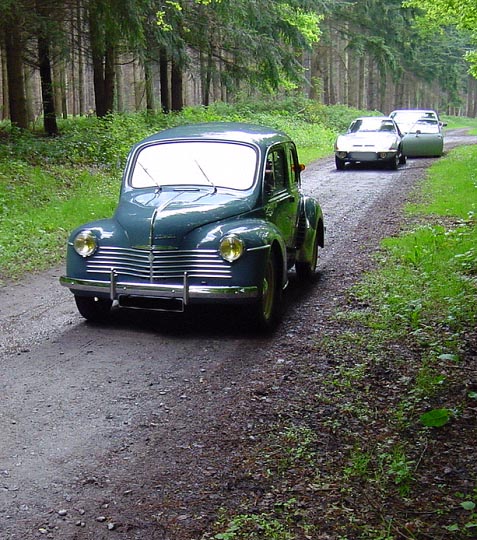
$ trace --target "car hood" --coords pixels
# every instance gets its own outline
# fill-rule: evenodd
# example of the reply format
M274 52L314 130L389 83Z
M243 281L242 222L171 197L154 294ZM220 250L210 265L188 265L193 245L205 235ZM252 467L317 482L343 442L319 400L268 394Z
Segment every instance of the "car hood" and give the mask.
M174 249L179 247L183 238L191 231L204 225L226 219L249 211L252 207L251 195L247 196L214 191L208 188L204 190L170 190L158 192L130 192L123 194L115 214L115 218L127 235L131 247L143 248L153 246L160 249Z
M353 148L371 147L376 148L389 149L392 145L396 145L398 142L398 138L394 133L380 132L364 132L362 133L353 133L339 136L336 142L336 148L340 150L349 150Z

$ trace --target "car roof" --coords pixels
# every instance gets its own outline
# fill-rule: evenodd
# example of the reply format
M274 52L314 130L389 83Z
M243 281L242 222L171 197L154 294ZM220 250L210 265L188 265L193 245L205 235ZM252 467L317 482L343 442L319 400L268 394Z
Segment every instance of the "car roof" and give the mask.
M234 122L211 122L209 123L200 123L183 125L167 129L150 136L139 142L137 146L154 142L158 142L176 140L217 140L235 142L240 142L252 144L262 147L266 147L280 142L291 141L290 137L285 133L270 127L250 123Z
M354 122L357 120L370 119L381 120L379 121L386 120L386 121L393 120L388 116L361 116L363 117L359 117L352 121Z
M422 114L431 113L436 115L437 117L437 113L435 110L429 109L399 109L391 112L390 115L396 114L399 113L417 113Z
M356 125L356 123L360 123L360 125L370 126L376 126L376 130L378 130L378 126L382 125L384 123L388 124L392 124L393 126L397 126L396 122L388 116L363 116L354 119L350 124L348 129L351 129L352 126Z

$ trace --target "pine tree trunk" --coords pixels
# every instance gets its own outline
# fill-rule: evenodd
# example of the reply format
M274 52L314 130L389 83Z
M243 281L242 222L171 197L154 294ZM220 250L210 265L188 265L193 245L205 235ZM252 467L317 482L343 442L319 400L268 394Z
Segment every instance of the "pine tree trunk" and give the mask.
M170 110L169 87L168 62L166 50L161 48L159 60L160 78L160 90L161 108L164 113L168 113Z
M183 75L181 67L174 60L172 63L171 80L171 111L181 111L184 105L183 100Z
M1 118L3 121L9 117L9 106L8 95L7 76L6 59L0 47L1 69L2 95L2 99Z
M146 95L146 110L149 112L153 112L155 109L154 86L153 81L153 74L152 67L150 62L146 60L144 63L145 85Z
M50 136L54 136L58 134L58 130L55 105L54 100L52 74L50 58L50 46L47 38L41 35L38 39L38 49L39 67L41 83L41 90L43 109L43 123L45 132Z
M20 24L14 15L7 23L8 30L5 34L5 48L7 72L10 118L12 125L24 129L28 129L28 120L23 69L22 53L23 47L20 31Z
M84 68L83 45L83 20L81 8L81 0L78 0L76 7L76 19L78 27L77 38L78 44L77 48L78 68L78 97L79 113L82 117L85 113L85 103L84 88L85 84L84 79Z
M104 97L105 115L113 112L114 108L115 73L116 65L116 53L115 48L106 38L106 48L104 66L105 64L104 75Z

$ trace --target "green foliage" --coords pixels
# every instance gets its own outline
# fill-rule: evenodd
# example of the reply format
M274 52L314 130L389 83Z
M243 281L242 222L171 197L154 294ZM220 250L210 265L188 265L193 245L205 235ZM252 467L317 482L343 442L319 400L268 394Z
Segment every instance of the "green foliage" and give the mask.
M224 532L219 533L214 536L214 540L292 540L294 536L276 517L263 513L256 515L252 514L236 516L230 520Z
M343 478L346 480L357 478L383 487L389 484L397 486L399 494L404 497L408 494L414 477L414 462L408 458L402 445L396 445L389 447L382 444L372 449L363 449L360 447L354 448L350 454L348 462L343 471Z
M434 409L425 413L420 416L420 421L424 426L429 427L441 427L445 425L449 422L452 417L452 412L448 409Z
M408 7L415 7L421 9L425 14L426 24L422 26L437 25L443 28L450 26L454 26L458 29L470 33L473 44L477 44L477 19L475 7L475 2L472 0L459 0L458 2L447 0L405 0L404 5ZM471 72L475 77L477 74L477 56L474 50L467 53L467 59L471 66Z
M465 523L462 525L455 523L445 527L446 531L450 533L455 533L455 538L475 538L475 534L477 531L477 514L476 510L477 506L477 488L475 488L471 497L462 493L457 494L458 497L465 500L460 503L460 508L466 512Z
M314 446L317 439L316 433L306 426L291 426L280 432L274 445L275 450L270 453L267 457L272 465L269 474L273 475L277 474L281 475L285 474L291 469L298 466L313 466L315 455Z
M444 328L448 345L457 341L461 332L476 320L476 294L477 254L475 248L477 241L477 226L474 218L477 198L477 184L475 175L477 152L474 147L456 149L447 158L436 163L429 173L429 178L422 188L422 199L427 202L408 206L408 212L414 216L418 216L425 212L439 215L448 221L441 225L418 225L414 230L397 237L384 240L381 258L383 267L381 272L370 276L357 288L358 294L368 298L379 298L378 317L373 316L372 326L390 335L402 336L412 332L419 341L429 341L429 332L434 328Z
M0 163L0 255L1 265L0 280L10 277L19 277L23 272L36 271L50 267L63 259L66 240L70 230L82 223L111 214L115 206L119 190L119 177L99 170L93 174L85 170L54 166L50 166L48 170L20 162Z

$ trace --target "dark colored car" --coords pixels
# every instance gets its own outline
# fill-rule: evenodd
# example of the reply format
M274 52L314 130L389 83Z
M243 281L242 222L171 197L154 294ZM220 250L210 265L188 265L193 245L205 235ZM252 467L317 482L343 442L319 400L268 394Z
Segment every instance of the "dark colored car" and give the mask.
M408 157L442 157L444 149L444 136L441 129L441 124L439 121L430 119L419 119L413 124L403 138L403 147L404 151Z
M324 246L324 223L321 208L316 200L302 193L300 185L300 166L295 145L285 133L262 126L238 123L212 123L184 126L165 130L140 142L131 149L124 172L119 203L113 217L85 224L73 231L68 242L66 274L59 281L73 292L79 312L87 319L96 323L108 318L112 308L125 308L183 312L191 304L222 303L248 304L252 322L263 329L273 328L279 319L282 292L288 283L288 271L295 267L298 279L308 280L315 272L319 247Z
M433 110L407 109L394 111L389 114L399 126L403 134L403 150L407 157L439 157L443 155L444 145L444 137L442 129L447 124L439 119L438 114Z

